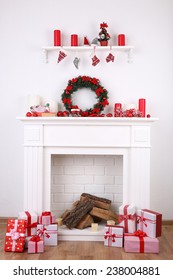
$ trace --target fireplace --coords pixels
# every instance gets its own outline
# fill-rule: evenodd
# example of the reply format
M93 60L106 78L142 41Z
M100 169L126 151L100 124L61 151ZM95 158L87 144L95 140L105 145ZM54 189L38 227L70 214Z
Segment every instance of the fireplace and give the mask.
M38 213L45 211L51 210L51 162L54 155L64 156L62 155L103 156L121 156L123 159L123 168L122 203L131 203L140 208L150 208L150 152L151 148L150 141L150 132L152 123L158 119L154 118L93 118L71 117L65 118L61 117L41 118L24 118L17 118L24 123L24 210L34 210ZM60 239L71 240L98 240L103 237L101 231L98 231L97 236L93 234L89 228L83 231L77 230L59 230Z

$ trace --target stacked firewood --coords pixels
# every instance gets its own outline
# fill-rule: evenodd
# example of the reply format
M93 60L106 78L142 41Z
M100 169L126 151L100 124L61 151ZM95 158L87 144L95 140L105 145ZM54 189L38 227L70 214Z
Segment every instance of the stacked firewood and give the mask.
M65 211L62 216L63 221L62 219L63 224L67 226L70 229L74 228L81 229L91 226L92 223L96 222L111 220L115 221L115 223L118 223L118 215L114 212L111 209L111 200L100 197L95 196L87 193L82 193L79 201L74 202L71 209Z

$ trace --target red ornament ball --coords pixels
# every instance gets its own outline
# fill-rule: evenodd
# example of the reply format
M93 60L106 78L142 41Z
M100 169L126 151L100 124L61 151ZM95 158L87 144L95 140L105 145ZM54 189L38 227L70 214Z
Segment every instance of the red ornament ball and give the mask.
M152 116L149 114L147 114L147 118L150 118Z
M31 112L27 112L26 115L26 117L32 117L32 113Z

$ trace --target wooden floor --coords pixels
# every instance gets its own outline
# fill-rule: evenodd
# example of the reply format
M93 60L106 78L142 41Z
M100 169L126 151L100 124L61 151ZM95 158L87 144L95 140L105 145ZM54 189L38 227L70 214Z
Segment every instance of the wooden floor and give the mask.
M76 242L68 241L59 241L58 246L51 247L45 246L45 252L41 254L28 254L26 249L24 253L20 253L4 252L4 243L5 237L6 224L0 224L0 260L173 260L173 225L163 225L162 230L162 235L163 236L159 237L160 243L160 254L155 254L125 253L123 248L107 247L101 242L85 242L81 241Z

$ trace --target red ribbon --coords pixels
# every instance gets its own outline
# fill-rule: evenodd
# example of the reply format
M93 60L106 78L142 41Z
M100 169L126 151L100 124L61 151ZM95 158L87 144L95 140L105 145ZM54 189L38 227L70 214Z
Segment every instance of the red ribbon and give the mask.
M50 216L50 224L52 224L52 216L50 211L44 211L46 212L42 212L41 219L41 224L42 222L42 217L45 216L43 217L47 216Z
M134 236L139 237L140 245L140 253L144 253L144 237L148 236L147 235L146 233L140 230L138 230L133 233L135 234L123 234L126 236Z
M29 212L27 211L25 211L25 213L27 216L27 224L28 222L27 228L28 236L31 236L31 228L29 227L31 224L31 216Z
M33 236L30 238L30 241L35 242L35 253L39 252L38 251L38 242L41 240L39 236L37 235Z
M112 245L112 241L113 243L116 242L116 238L123 238L123 235L119 235L119 234L112 233L112 227L109 227L108 232L107 230L104 236L104 239L108 239L108 246L111 246Z
M124 214L123 215L119 215L119 222L120 224L123 220L124 222L125 233L126 232L128 232L128 220L134 220L136 218L136 214L131 215L130 213L128 216L127 211L127 207L128 209L129 205L125 205L123 210L124 212Z
M41 237L46 236L44 237L50 238L50 236L47 232L47 229L45 228L41 228L43 229L38 229L37 231L39 236Z

